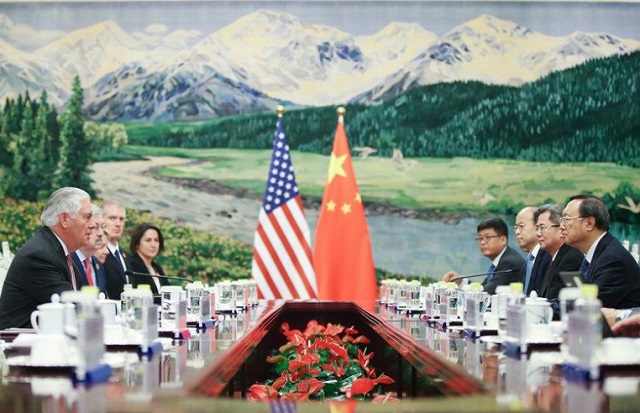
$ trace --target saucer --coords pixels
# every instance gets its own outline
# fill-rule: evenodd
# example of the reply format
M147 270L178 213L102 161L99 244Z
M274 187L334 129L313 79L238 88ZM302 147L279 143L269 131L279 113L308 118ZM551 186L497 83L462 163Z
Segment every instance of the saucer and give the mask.
M62 369L75 368L75 364L68 361L59 361L61 360L52 361L49 363L42 363L44 362L35 363L32 359L30 355L24 355L20 356L16 356L12 357L6 359L6 364L11 367L32 368Z

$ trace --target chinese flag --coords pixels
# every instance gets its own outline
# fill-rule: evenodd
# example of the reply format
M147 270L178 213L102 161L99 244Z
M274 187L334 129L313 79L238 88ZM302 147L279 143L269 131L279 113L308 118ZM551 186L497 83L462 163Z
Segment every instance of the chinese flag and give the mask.
M372 302L377 298L376 279L371 250L370 239L363 206L353 169L352 160L343 122L344 109L340 108L338 122L332 150L327 182L316 229L313 257L316 278L318 285L318 298L325 300L354 301Z

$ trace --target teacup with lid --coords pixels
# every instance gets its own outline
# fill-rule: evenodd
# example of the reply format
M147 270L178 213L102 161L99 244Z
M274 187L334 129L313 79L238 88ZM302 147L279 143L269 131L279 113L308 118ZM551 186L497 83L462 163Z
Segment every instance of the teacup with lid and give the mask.
M38 334L63 335L64 333L65 317L65 310L66 306L60 302L60 296L57 294L53 294L51 298L51 302L38 305L37 310L33 311L30 318L32 326Z

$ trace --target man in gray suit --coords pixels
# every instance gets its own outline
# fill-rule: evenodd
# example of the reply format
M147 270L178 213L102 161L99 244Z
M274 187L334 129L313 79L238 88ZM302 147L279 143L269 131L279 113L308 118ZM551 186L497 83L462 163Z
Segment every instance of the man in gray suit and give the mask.
M42 227L32 237L16 254L8 271L0 299L0 329L15 327L31 328L30 315L41 304L49 302L54 293L59 294L66 290L79 289L81 285L78 271L74 266L69 254L88 242L95 224L93 220L91 198L85 191L72 187L64 187L52 193L41 216Z

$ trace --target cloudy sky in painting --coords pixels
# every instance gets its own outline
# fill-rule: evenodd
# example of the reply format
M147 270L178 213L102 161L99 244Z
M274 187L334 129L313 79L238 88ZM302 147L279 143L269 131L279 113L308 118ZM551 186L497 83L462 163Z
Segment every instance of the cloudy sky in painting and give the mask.
M11 2L0 0L0 35L23 44L41 45L65 32L111 19L128 32L142 32L159 35L180 29L197 30L205 34L214 32L241 17L260 9L290 13L308 23L330 25L355 35L372 35L392 21L417 23L428 30L440 35L484 13L515 22L548 35L565 36L575 31L592 32L606 32L624 38L640 39L640 3L588 2L543 2L475 1L469 2L447 1L257 1L143 1L139 2L119 1L106 2L86 1L62 2Z

